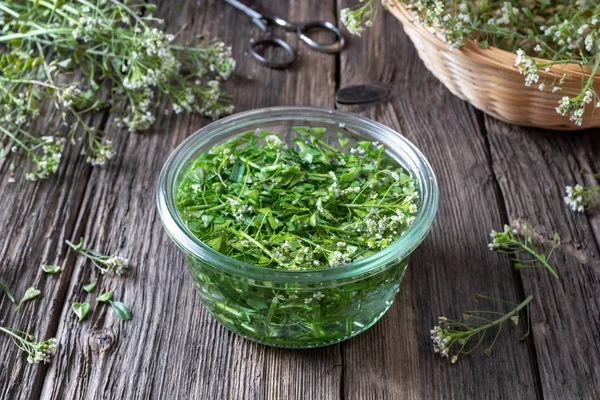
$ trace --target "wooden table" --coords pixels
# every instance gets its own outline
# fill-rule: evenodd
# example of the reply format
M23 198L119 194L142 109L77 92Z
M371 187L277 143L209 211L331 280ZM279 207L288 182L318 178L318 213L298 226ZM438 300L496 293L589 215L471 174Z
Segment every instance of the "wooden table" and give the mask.
M210 121L196 116L162 115L150 133L132 135L117 127L111 114L95 117L115 143L121 155L105 169L92 168L71 149L57 175L33 185L17 175L17 183L8 183L9 163L0 159L0 281L8 284L19 297L31 285L44 293L17 312L5 296L0 295L0 324L59 339L59 351L48 366L30 365L5 335L0 335L0 399L190 399L539 399L600 399L600 221L598 211L575 215L562 202L565 185L585 181L578 173L583 167L600 172L600 132L564 133L514 127L489 117L450 94L424 67L398 22L389 13L380 13L375 27L360 38L352 38L340 56L310 52L292 36L287 37L299 51L299 60L287 71L270 70L256 64L247 54L247 39L258 32L246 17L222 2L160 1L158 12L172 33L187 25L184 37L200 33L231 43L239 67L228 85L237 111L276 105L308 105L335 108L335 90L346 85L377 82L391 86L394 96L386 103L358 108L338 107L363 114L395 129L415 143L429 159L439 178L441 195L439 213L432 232L415 253L396 303L374 328L346 342L321 349L294 351L259 346L230 333L203 310L182 257L160 226L155 205L155 183L165 158L182 140ZM453 365L433 353L429 330L441 315L458 318L463 310L472 308L474 292L517 301L532 293L532 336L520 344L521 327L503 332L490 359L479 352ZM546 242L556 230L563 240L553 259L561 279L557 282L542 268L514 272L508 257L488 251L488 233L506 223L519 224L528 221ZM83 235L93 248L130 257L133 266L125 278L102 277L87 263L67 250L64 239L76 240ZM78 325L70 304L86 299L81 286L93 280L132 307L132 321L118 321L108 307L96 307L86 321ZM335 21L340 9L356 2L324 0L304 1L270 1L273 10L294 20L319 19ZM60 263L65 271L53 276L41 272L40 263Z

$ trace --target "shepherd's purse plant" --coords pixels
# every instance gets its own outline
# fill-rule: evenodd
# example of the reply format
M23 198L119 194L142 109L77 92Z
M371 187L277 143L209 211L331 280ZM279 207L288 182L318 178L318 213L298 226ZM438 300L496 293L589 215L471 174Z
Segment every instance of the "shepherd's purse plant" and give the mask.
M563 95L555 110L560 114L567 117L577 125L582 125L584 114L600 107L599 94L594 90L593 83L600 66L600 3L596 1L578 0L514 0L510 1L494 0L479 0L472 2L452 0L400 0L395 6L402 4L408 8L417 22L427 27L432 27L439 33L450 48L460 48L469 40L476 41L482 49L491 46L515 53L515 65L524 76L526 86L534 85L541 91L559 92ZM364 0L356 7L341 10L341 20L351 34L360 35L365 28L372 25L379 0ZM568 64L574 64L581 67L584 78L577 85L565 84L566 73L563 67ZM553 66L558 66L558 78L540 78L540 71L549 72Z
M87 114L119 110L116 124L125 126L130 132L144 131L154 123L159 104L166 100L174 112L197 112L215 118L232 111L220 90L220 81L230 76L235 64L229 48L222 43L194 40L194 44L182 43L175 34L166 33L162 28L163 21L154 17L155 6L144 2L109 0L88 1L84 0L0 0L0 159L15 153L23 156L20 163L11 162L12 168L23 167L29 180L44 179L58 170L66 144L80 147L88 163L101 167L117 153L97 124L92 123ZM36 122L51 109L57 109L60 122L57 126L36 127Z

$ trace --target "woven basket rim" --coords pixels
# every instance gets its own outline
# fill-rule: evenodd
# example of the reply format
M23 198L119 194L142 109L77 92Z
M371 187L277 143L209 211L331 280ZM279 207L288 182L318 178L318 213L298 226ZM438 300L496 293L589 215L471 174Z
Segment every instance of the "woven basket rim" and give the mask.
M478 43L468 38L466 44L457 50L466 56L473 59L477 59L488 64L491 64L500 69L513 72L519 69L514 65L515 57L515 53L491 46L484 49L479 47ZM434 37L436 44L440 44L446 45L437 29L420 25L416 21L406 5L398 0L386 0L389 6L388 8L391 13L403 22L406 21L412 24L417 28L428 32L428 35L421 36L431 41ZM589 68L573 63L566 63L552 66L549 71L544 74L561 78L567 73L566 80L580 80L582 75L587 76L591 72ZM552 60L533 57L532 58L540 62L549 62ZM594 75L594 82L600 83L600 74Z

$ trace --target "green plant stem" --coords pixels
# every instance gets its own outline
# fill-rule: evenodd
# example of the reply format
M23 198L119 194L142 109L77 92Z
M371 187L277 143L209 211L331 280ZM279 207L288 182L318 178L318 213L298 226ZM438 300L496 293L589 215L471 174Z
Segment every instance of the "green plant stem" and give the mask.
M0 37L0 42L7 42L12 40L19 39L31 38L44 35L60 33L71 33L73 29L65 28L47 28L39 30L34 30L24 33L18 33L5 35Z
M527 297L527 298L511 311L500 318L487 324L480 327L475 330L475 334L498 325L502 324L512 317L516 315L533 300L533 296L531 295Z
M535 257L551 274L556 280L560 280L558 275L555 271L549 264L546 259L546 257L539 254L532 249L527 246L523 246L523 249Z

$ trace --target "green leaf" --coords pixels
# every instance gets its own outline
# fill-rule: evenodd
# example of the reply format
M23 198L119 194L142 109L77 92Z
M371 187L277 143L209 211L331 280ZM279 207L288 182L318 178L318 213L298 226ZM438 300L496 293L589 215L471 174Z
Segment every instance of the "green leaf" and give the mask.
M340 132L338 132L337 135L340 148L341 149L342 149L348 144L350 140L349 139L344 137L344 135Z
M213 222L214 218L214 216L208 215L202 215L201 219L204 226L206 228Z
M109 291L102 294L96 298L96 301L105 303L110 301L112 298L113 292L111 291Z
M245 299L246 303L253 309L258 311L263 310L268 308L268 306L264 300L264 299L250 297L250 298Z
M230 175L230 180L236 182L241 182L244 176L245 170L245 165L242 161L237 161L232 168L232 171Z
M350 171L342 175L341 174L340 180L343 182L351 182L355 180L358 175L358 171L355 169L354 169Z
M220 251L222 244L222 236L220 236L206 242L206 244L212 248L217 251Z
M84 291L86 291L88 293L92 292L96 287L96 283L95 282L91 282L83 287Z
M483 40L478 43L478 47L482 49L486 49L490 46L489 45L487 40Z
M267 218L270 225L272 229L276 229L282 225L276 218L270 216Z
M10 290L8 286L2 283L0 283L0 289L1 289L5 292L6 296L10 299L10 301L14 303L15 301L15 299Z
M45 273L51 274L55 274L61 271L61 267L57 265L49 265L43 264L42 263L41 268Z
M80 323L85 319L88 314L90 310L90 304L86 302L82 303L73 303L72 307L73 311L76 315L78 318L78 323Z
M268 207L264 208L259 208L257 211L261 214L265 215L266 216L270 215L272 212L273 211L269 208Z
M31 287L26 290L26 291L23 297L17 306L17 311L21 306L22 304L35 298L41 294L41 291L34 288L35 287Z
M317 213L313 213L310 218L309 221L310 226L316 227L318 224L318 218Z
M130 310L121 302L117 301L110 301L110 303L115 313L119 319L126 321L131 319L132 317Z
M293 127L292 129L297 133L303 136L307 136L309 133L310 128L308 127L300 126L298 127Z
M326 128L320 127L313 127L309 129L309 133L314 136L320 138L322 138L325 132L326 132Z

